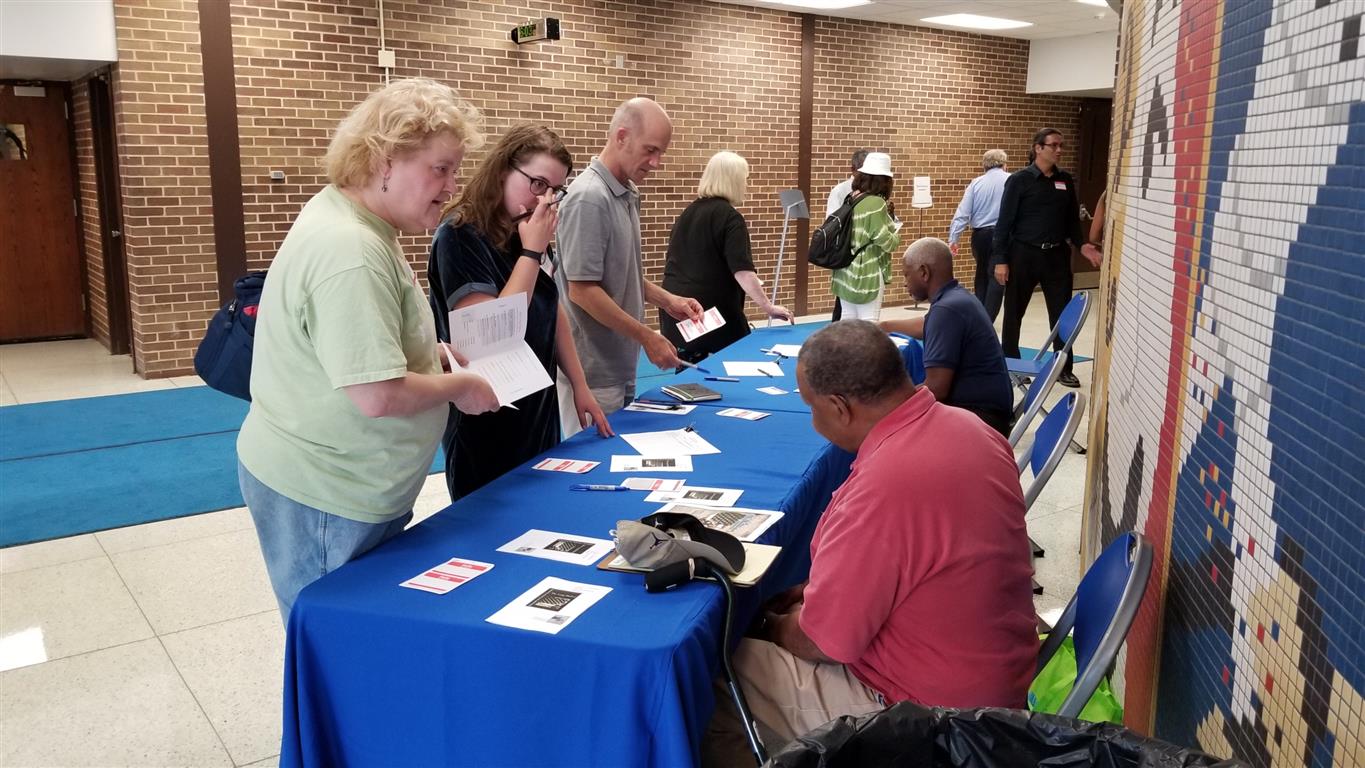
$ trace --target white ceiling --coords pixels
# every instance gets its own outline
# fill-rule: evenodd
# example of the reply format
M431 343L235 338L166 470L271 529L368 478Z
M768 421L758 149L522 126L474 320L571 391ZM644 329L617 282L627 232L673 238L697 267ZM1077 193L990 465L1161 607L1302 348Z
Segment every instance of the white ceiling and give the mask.
M871 4L838 10L812 10L760 0L717 0L725 3L845 18L974 32L980 34L1027 39L1041 39L1117 31L1120 17L1113 9L1079 2L1075 0L874 0ZM970 30L923 22L922 18L963 13L1031 22L1033 26L1004 30Z

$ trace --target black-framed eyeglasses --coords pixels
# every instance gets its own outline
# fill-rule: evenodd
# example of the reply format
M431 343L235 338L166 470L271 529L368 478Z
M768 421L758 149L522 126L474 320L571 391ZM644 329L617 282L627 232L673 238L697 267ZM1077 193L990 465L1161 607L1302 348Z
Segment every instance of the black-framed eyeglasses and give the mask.
M1054 143L1045 143L1041 146L1048 148L1062 149L1064 146L1064 142L1056 142Z
M556 201L562 198L567 191L566 187L553 185L547 180L541 177L532 175L527 173L519 167L512 166L516 171L528 179L530 189L532 193L538 196L542 195L552 189L556 192L555 197Z

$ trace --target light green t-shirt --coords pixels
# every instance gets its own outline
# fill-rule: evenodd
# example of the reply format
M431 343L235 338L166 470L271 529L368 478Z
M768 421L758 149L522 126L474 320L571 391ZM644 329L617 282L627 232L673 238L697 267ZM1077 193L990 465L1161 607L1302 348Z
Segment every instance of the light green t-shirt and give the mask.
M328 186L307 203L285 238L271 266L261 299L255 335L251 383L252 403L237 442L240 461L261 482L291 500L353 520L372 523L389 521L409 511L427 475L449 412L444 404L411 416L371 418L362 414L341 387L402 377L406 373L440 373L431 309L396 241L396 231L383 220L352 202L334 186Z

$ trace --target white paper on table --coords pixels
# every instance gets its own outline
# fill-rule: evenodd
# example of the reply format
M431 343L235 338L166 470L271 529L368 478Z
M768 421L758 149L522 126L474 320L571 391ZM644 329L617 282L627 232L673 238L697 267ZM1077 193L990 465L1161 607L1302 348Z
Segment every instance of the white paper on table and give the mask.
M681 479L634 478L627 478L622 481L621 485L632 490L653 491L669 491L676 490L682 487L685 482Z
M556 634L612 590L610 587L573 582L553 577L547 577L487 618L487 622L504 626L552 634Z
M684 320L677 323L677 329L685 341L689 342L701 336L725 325L725 320L717 308L713 307L702 313L700 322L689 319Z
M679 489L670 491L658 490L649 494L643 501L664 503L678 501L707 506L717 506L728 507L734 504L742 494L743 490L694 486L685 486Z
M801 345L795 344L775 344L764 351L769 354L787 358L797 358L801 349Z
M586 473L601 463L596 461L555 458L546 458L534 465L532 469L548 471L564 472L578 474Z
M450 311L448 319L451 343L468 361L468 365L461 367L451 360L452 370L463 370L477 374L488 381L503 406L510 406L514 401L554 385L539 360L525 341L527 317L527 301L525 292Z
M894 345L898 348L903 348L909 344L909 340L905 338L898 336L891 336L890 338Z
M690 428L618 435L629 444L642 456L651 456L668 457L717 454L721 451L705 440L694 429Z
M633 401L622 410L628 411L662 413L673 415L685 415L691 412L698 406L690 404L665 404L645 403Z
M694 503L682 502L672 502L660 508L656 512L675 512L688 514L694 516L707 527L729 533L741 541L754 541L783 516L782 512L776 511L726 507L711 507Z
M770 395L783 395L788 394L788 391L774 386L764 386L766 387L757 388L757 391Z
M750 410L737 408L727 408L716 411L718 416L737 418L752 421L756 421L768 417L771 413Z
M437 594L445 594L466 582L492 569L493 564L476 561L459 559L451 559L401 583L400 586Z
M726 375L734 377L745 376L783 377L784 373L780 366L774 362L758 362L724 361Z
M543 558L579 565L590 565L598 561L614 548L613 541L584 536L558 533L536 529L532 529L496 549L497 551Z
M613 455L611 459L610 472L617 473L646 471L667 472L689 472L693 470L691 456L650 456L628 455Z

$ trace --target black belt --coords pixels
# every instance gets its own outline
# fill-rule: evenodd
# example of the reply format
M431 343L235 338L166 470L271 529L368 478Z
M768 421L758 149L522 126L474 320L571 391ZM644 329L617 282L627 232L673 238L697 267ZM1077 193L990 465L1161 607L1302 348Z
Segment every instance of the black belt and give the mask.
M1023 244L1036 249L1045 251L1065 245L1065 242L1041 243L1031 243L1020 241Z

